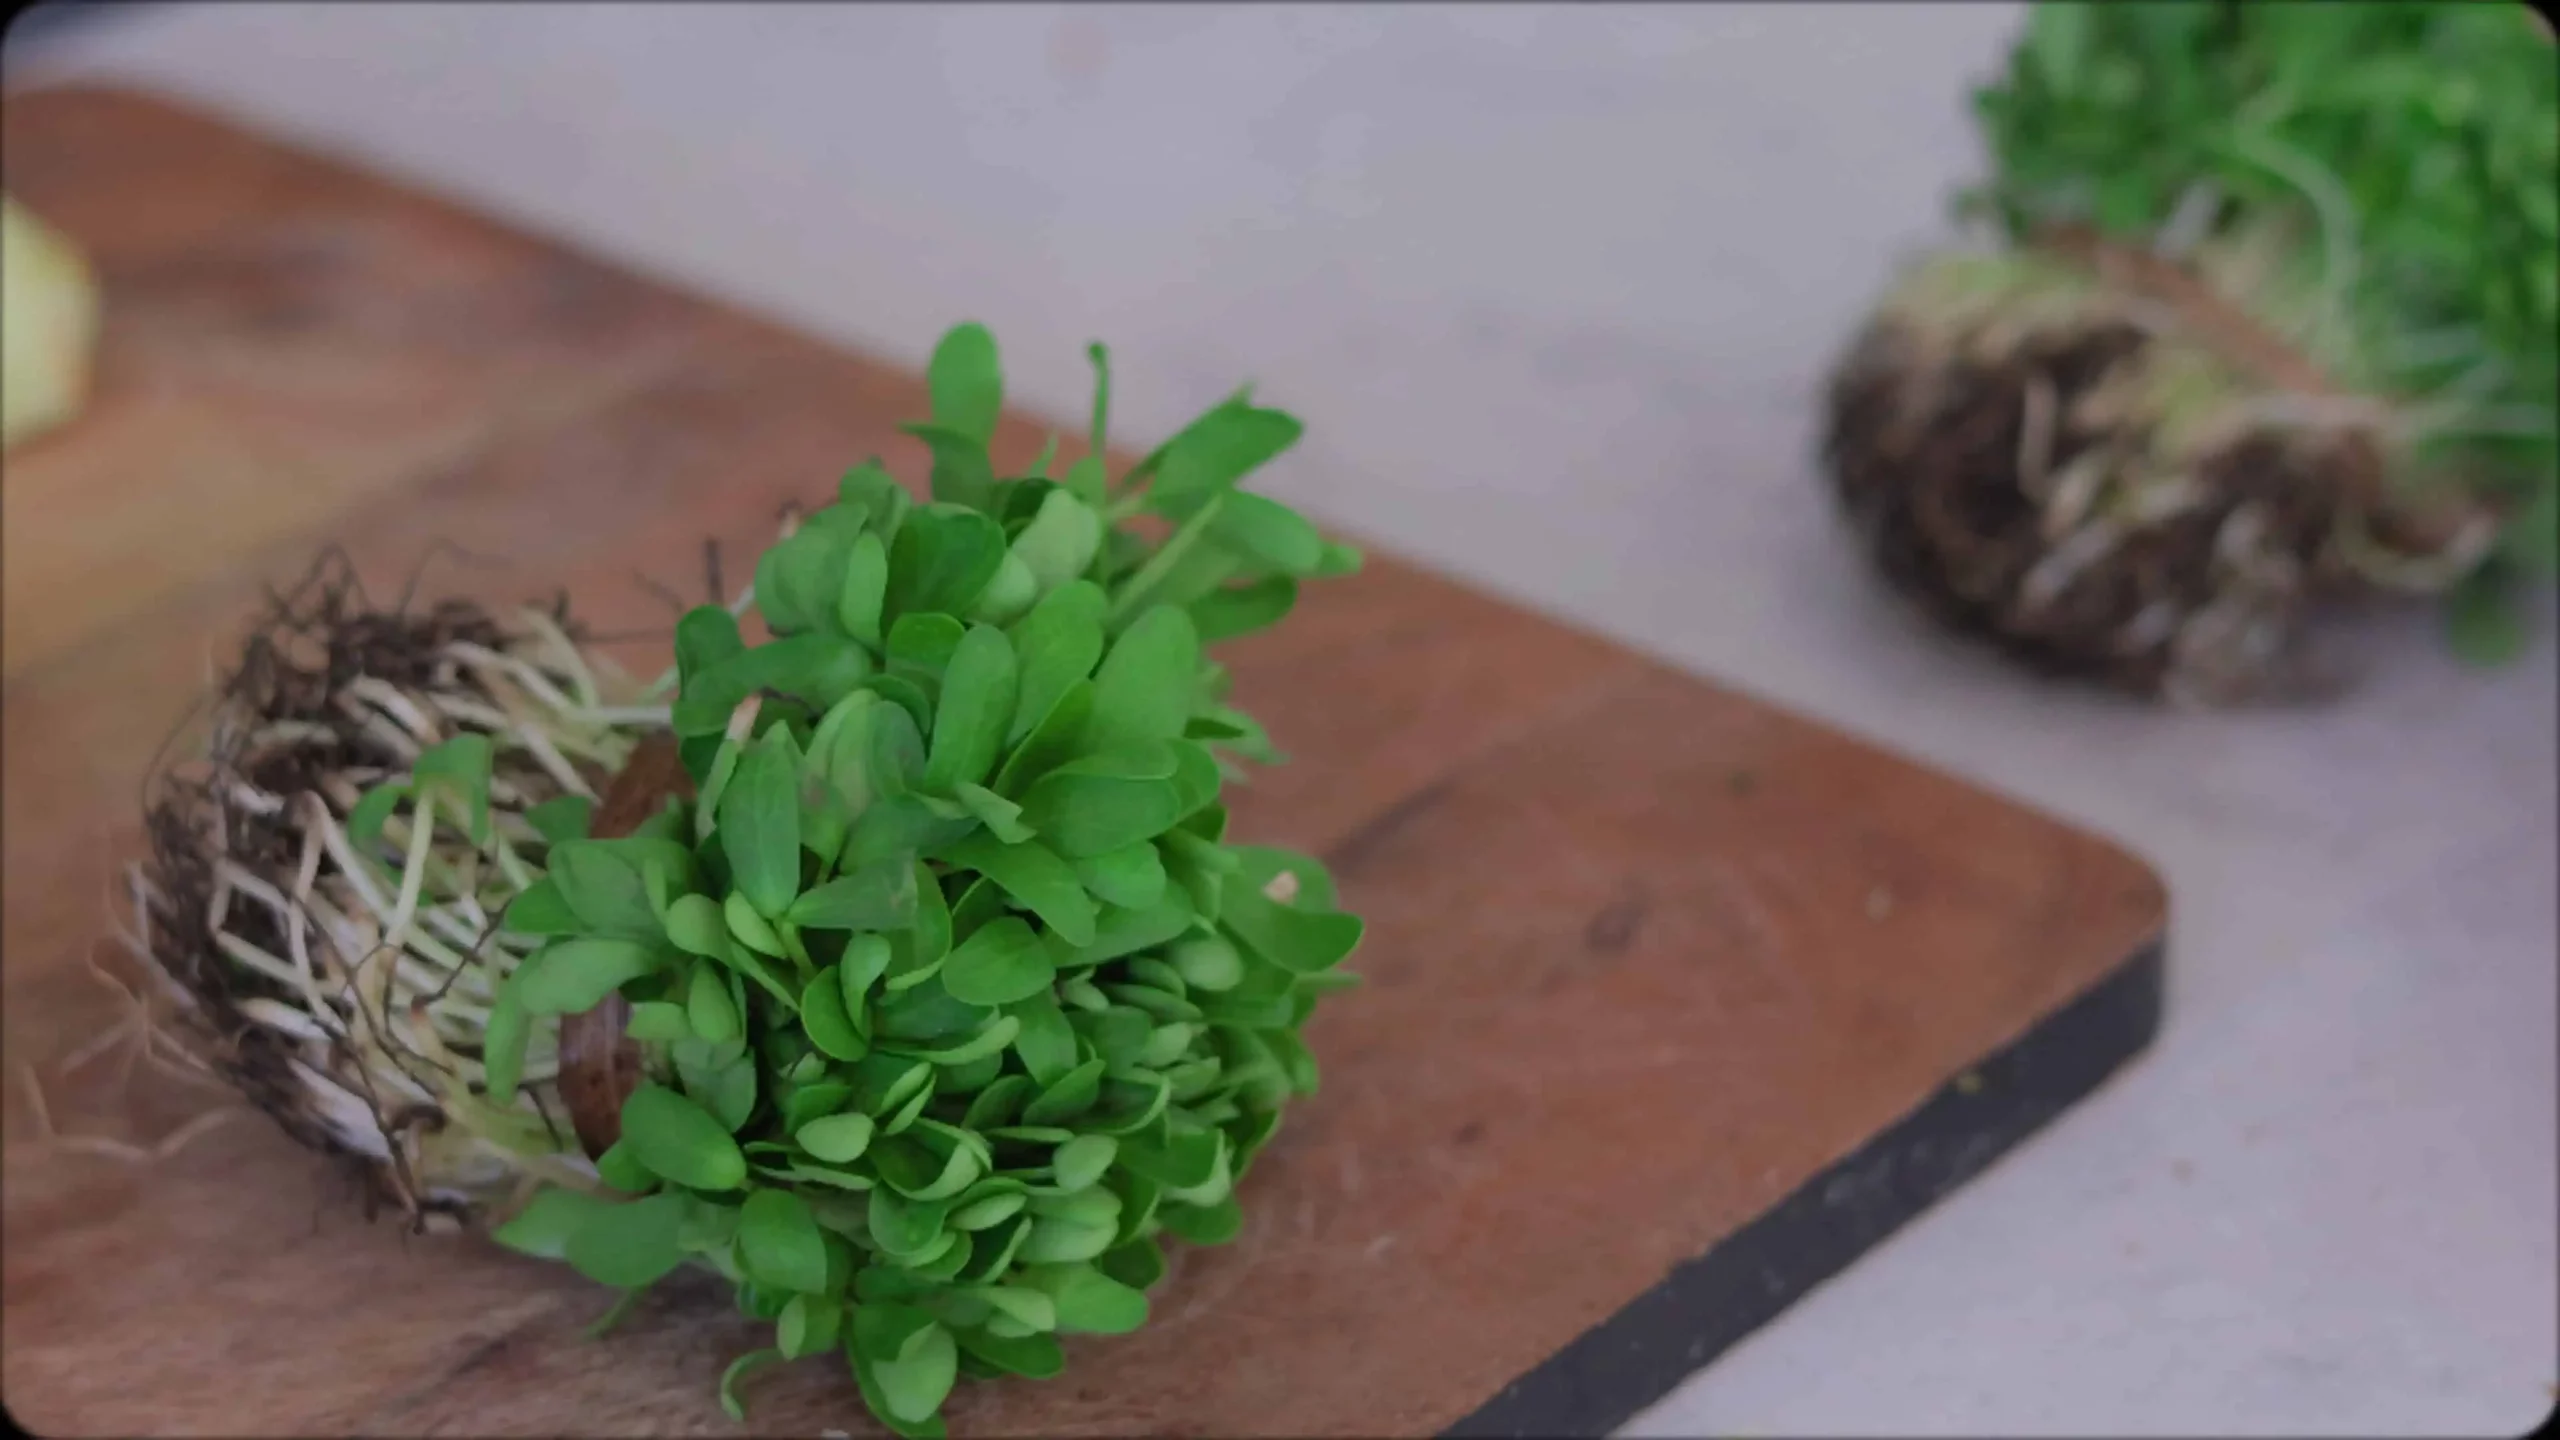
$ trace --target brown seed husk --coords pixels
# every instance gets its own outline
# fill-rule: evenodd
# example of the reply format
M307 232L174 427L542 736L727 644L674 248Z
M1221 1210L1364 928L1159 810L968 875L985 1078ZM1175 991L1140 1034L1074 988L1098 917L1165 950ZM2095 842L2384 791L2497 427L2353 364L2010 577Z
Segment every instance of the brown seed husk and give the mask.
M646 1067L643 1047L627 1033L632 1009L618 991L607 995L589 1010L561 1017L558 1042L559 1064L558 1094L583 1151L591 1159L600 1158L620 1137L622 1107L641 1081ZM652 735L640 741L626 765L612 777L593 818L592 833L602 839L628 835L673 799L692 799L695 789L672 735Z
M2486 532L2467 518L2409 502L2393 487L2394 413L2382 400L2341 393L2300 351L2193 275L2154 257L2056 244L2046 249L1929 257L1896 285L1836 371L1827 399L1823 456L1839 498L1887 579L1939 620L2046 674L2092 680L2142 695L2218 704L2320 693L2334 682L2307 654L2305 623L2322 601L2387 578L2408 589L2451 578Z

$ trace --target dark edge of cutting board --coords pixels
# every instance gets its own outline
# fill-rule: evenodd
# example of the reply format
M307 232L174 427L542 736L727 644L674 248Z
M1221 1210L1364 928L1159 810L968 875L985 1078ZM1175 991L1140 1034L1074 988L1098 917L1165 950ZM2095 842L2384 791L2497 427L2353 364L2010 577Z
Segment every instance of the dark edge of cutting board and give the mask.
M1612 1432L2084 1098L2150 1045L2160 1026L2165 990L2164 945L2156 939L2091 987L1848 1156L1813 1176L1788 1197L1703 1255L1681 1263L1663 1280L1443 1432L1451 1437L1596 1436Z

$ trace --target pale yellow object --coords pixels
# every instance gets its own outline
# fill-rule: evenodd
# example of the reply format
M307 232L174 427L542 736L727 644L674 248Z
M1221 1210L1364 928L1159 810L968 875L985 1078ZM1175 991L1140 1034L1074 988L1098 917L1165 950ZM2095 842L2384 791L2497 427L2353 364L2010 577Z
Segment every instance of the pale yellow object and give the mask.
M0 446L3 450L76 417L85 399L98 324L99 298L89 266L68 238L33 216L13 198L0 193L0 339Z

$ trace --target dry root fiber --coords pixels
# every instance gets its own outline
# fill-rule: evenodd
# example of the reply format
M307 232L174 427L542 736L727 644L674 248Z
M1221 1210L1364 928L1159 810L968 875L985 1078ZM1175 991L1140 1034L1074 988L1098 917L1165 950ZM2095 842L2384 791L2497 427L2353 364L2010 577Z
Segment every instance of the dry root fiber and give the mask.
M2409 438L2406 418L2382 399L2340 392L2292 334L2221 297L2245 292L2247 255L2225 256L2197 271L2063 235L2038 249L1933 256L1902 277L1838 371L1829 394L1825 456L1840 497L1889 580L1954 629L1984 638L2033 668L2183 702L2217 704L2299 695L2328 682L2306 660L2303 624L2323 599L2367 587L2427 593L2460 578L2495 532L2490 517L2404 496L2394 475Z
M534 1178L592 1180L559 1109L553 1054L537 1049L513 1106L493 1106L482 1093L479 1045L494 990L534 943L499 931L496 920L530 876L521 854L541 841L525 815L544 802L594 795L659 711L609 703L606 677L576 641L563 606L501 619L463 600L385 610L369 605L342 563L326 563L293 592L273 597L185 757L156 772L147 802L149 858L134 869L141 946L202 1053L225 1078L305 1145L349 1159L412 1223L472 1219ZM369 787L403 778L424 750L466 732L488 736L492 758L486 843L453 826L414 835L397 815L370 836L349 821Z

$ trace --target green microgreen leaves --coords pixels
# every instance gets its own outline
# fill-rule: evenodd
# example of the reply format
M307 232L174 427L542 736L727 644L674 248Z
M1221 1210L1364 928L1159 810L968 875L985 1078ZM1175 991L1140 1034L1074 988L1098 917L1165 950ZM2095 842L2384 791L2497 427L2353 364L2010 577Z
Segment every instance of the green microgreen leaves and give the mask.
M1065 1191L1080 1191L1099 1183L1117 1153L1117 1142L1108 1135L1082 1135L1057 1148L1052 1164L1056 1184Z
M643 1082L626 1101L622 1109L623 1142L639 1165L670 1182L701 1190L719 1191L737 1188L746 1180L746 1161L728 1127L690 1099L653 1083Z
M1010 552L1040 589L1051 590L1076 580L1091 565L1101 546L1106 522L1091 502L1066 487L1048 491L1031 521L1012 540Z
M652 940L659 932L659 920L643 877L643 865L653 858L680 880L692 872L691 854L681 845L670 841L629 838L614 840L575 840L554 845L548 858L548 878L564 906L573 914L585 934Z
M963 616L1001 568L1007 545L997 522L978 512L958 505L938 503L910 512L890 548L886 608L894 616L922 613Z
M782 1357L796 1359L828 1350L837 1343L844 1313L842 1303L833 1298L804 1293L793 1295L777 1319L778 1348Z
M877 533L865 532L849 543L844 576L835 602L838 628L860 644L876 647L881 642L889 569L888 551Z
M877 861L800 893L786 908L784 918L802 928L861 931L875 931L902 928L912 921L917 903L917 879L913 864L902 855Z
M1148 1317L1145 1294L1102 1273L1090 1265L1066 1264L1034 1266L1023 1274L1023 1283L1049 1297L1054 1307L1056 1328L1063 1333L1123 1334L1137 1329Z
M759 1188L747 1198L740 1210L736 1240L741 1264L750 1279L766 1288L802 1294L824 1293L827 1285L827 1258L822 1233L806 1201L789 1190Z
M1034 839L1010 844L983 832L941 852L947 862L984 875L1071 947L1089 944L1095 936L1096 909L1076 871Z
M1239 482L1298 438L1296 420L1233 397L1112 486L1100 451L1108 398L1098 394L1087 454L1058 481L995 468L1003 385L992 337L967 325L946 336L930 367L932 503L919 504L869 463L759 561L754 598L774 639L750 645L727 612L705 606L679 623L674 720L700 794L652 821L644 838L588 839L592 807L559 805L534 817L544 867L506 908L506 929L541 942L494 996L484 1051L491 1094L514 1090L538 1031L620 992L649 1075L621 1106L622 1136L597 1162L602 1194L545 1191L497 1233L500 1242L631 1292L690 1258L735 1280L742 1310L775 1325L773 1343L730 1366L720 1400L737 1414L740 1379L761 1364L842 1349L868 1406L901 1435L939 1435L941 1406L960 1375L1057 1375L1060 1334L1120 1334L1144 1322L1165 1234L1216 1244L1242 1223L1233 1180L1314 1072L1297 1030L1360 933L1311 861L1226 846L1221 764L1270 752L1201 646L1285 615L1302 580L1344 569L1346 550ZM487 767L466 744L363 796L348 824L376 837L421 796L462 829L487 807ZM1142 508L1173 522L1161 546L1118 526Z
M952 950L942 969L941 982L952 996L971 1005L1001 1005L1028 998L1047 989L1054 974L1054 961L1036 933L1020 919L1008 915L982 927Z
M923 782L928 791L945 794L960 784L975 784L989 777L1014 714L1017 690L1017 666L1013 647L1004 632L986 624L971 627L952 653L944 674Z
M737 889L760 916L779 917L789 908L798 889L800 859L797 761L785 733L776 731L749 748L719 802L719 837Z
M824 1114L804 1124L794 1135L795 1141L814 1158L832 1164L847 1164L859 1158L867 1148L875 1132L875 1123L870 1116L857 1113Z
M569 1239L610 1202L588 1194L555 1188L539 1191L522 1210L492 1231L492 1238L505 1247L536 1258L564 1259Z
M1239 395L1219 405L1184 429L1140 466L1136 479L1152 473L1154 484L1148 493L1150 508L1177 518L1187 516L1293 446L1304 431L1299 421L1283 412L1256 407Z
M1029 787L1021 799L1024 820L1064 859L1087 860L1150 840L1170 830L1189 810L1186 789L1177 776L1180 761L1171 747L1159 743L1095 755L1056 768Z
M517 1000L529 1015L560 1015L586 1011L626 983L657 970L664 954L640 942L603 936L584 936L554 941L526 961L511 981Z
M424 751L413 765L411 786L418 795L433 793L446 797L467 816L466 834L476 843L487 844L490 834L490 787L493 750L488 735L467 731Z
M894 1305L861 1306L856 1312L852 1344L858 1376L867 1376L866 1400L876 1396L883 1420L912 1426L933 1419L957 1377L957 1346L950 1331L921 1311Z
M563 1243L563 1258L582 1275L603 1285L626 1290L650 1285L673 1271L686 1257L680 1241L685 1209L684 1197L668 1192L622 1203L604 1205L589 1213Z
M526 821L547 844L588 838L595 803L590 797L572 794L559 796L528 808L523 815Z
M929 364L927 375L934 424L983 444L994 435L1002 407L1003 387L996 344L990 332L981 324L965 323L952 328L939 343Z
M736 1358L723 1372L718 1385L718 1397L723 1410L733 1419L743 1423L747 1417L744 1402L737 1394L737 1386L749 1373L789 1358L783 1350L770 1348L749 1352Z
M832 967L815 975L802 994L797 1017L811 1044L824 1055L839 1061L858 1061L869 1053L870 1044L862 1011L850 1005L841 974Z
M1047 718L1072 686L1092 674L1106 647L1104 620L1109 604L1099 586L1079 580L1065 583L1042 598L1011 632L1019 670L1015 709L1006 726L1006 739L1017 742Z
M1157 740L1179 739L1197 701L1201 657L1197 632L1185 610L1161 606L1147 611L1129 626L1103 658L1096 676L1093 707L1087 722L1086 742L1095 751Z
M679 618L674 639L675 655L681 683L695 681L722 663L731 659L746 649L736 618L717 604L696 607Z

